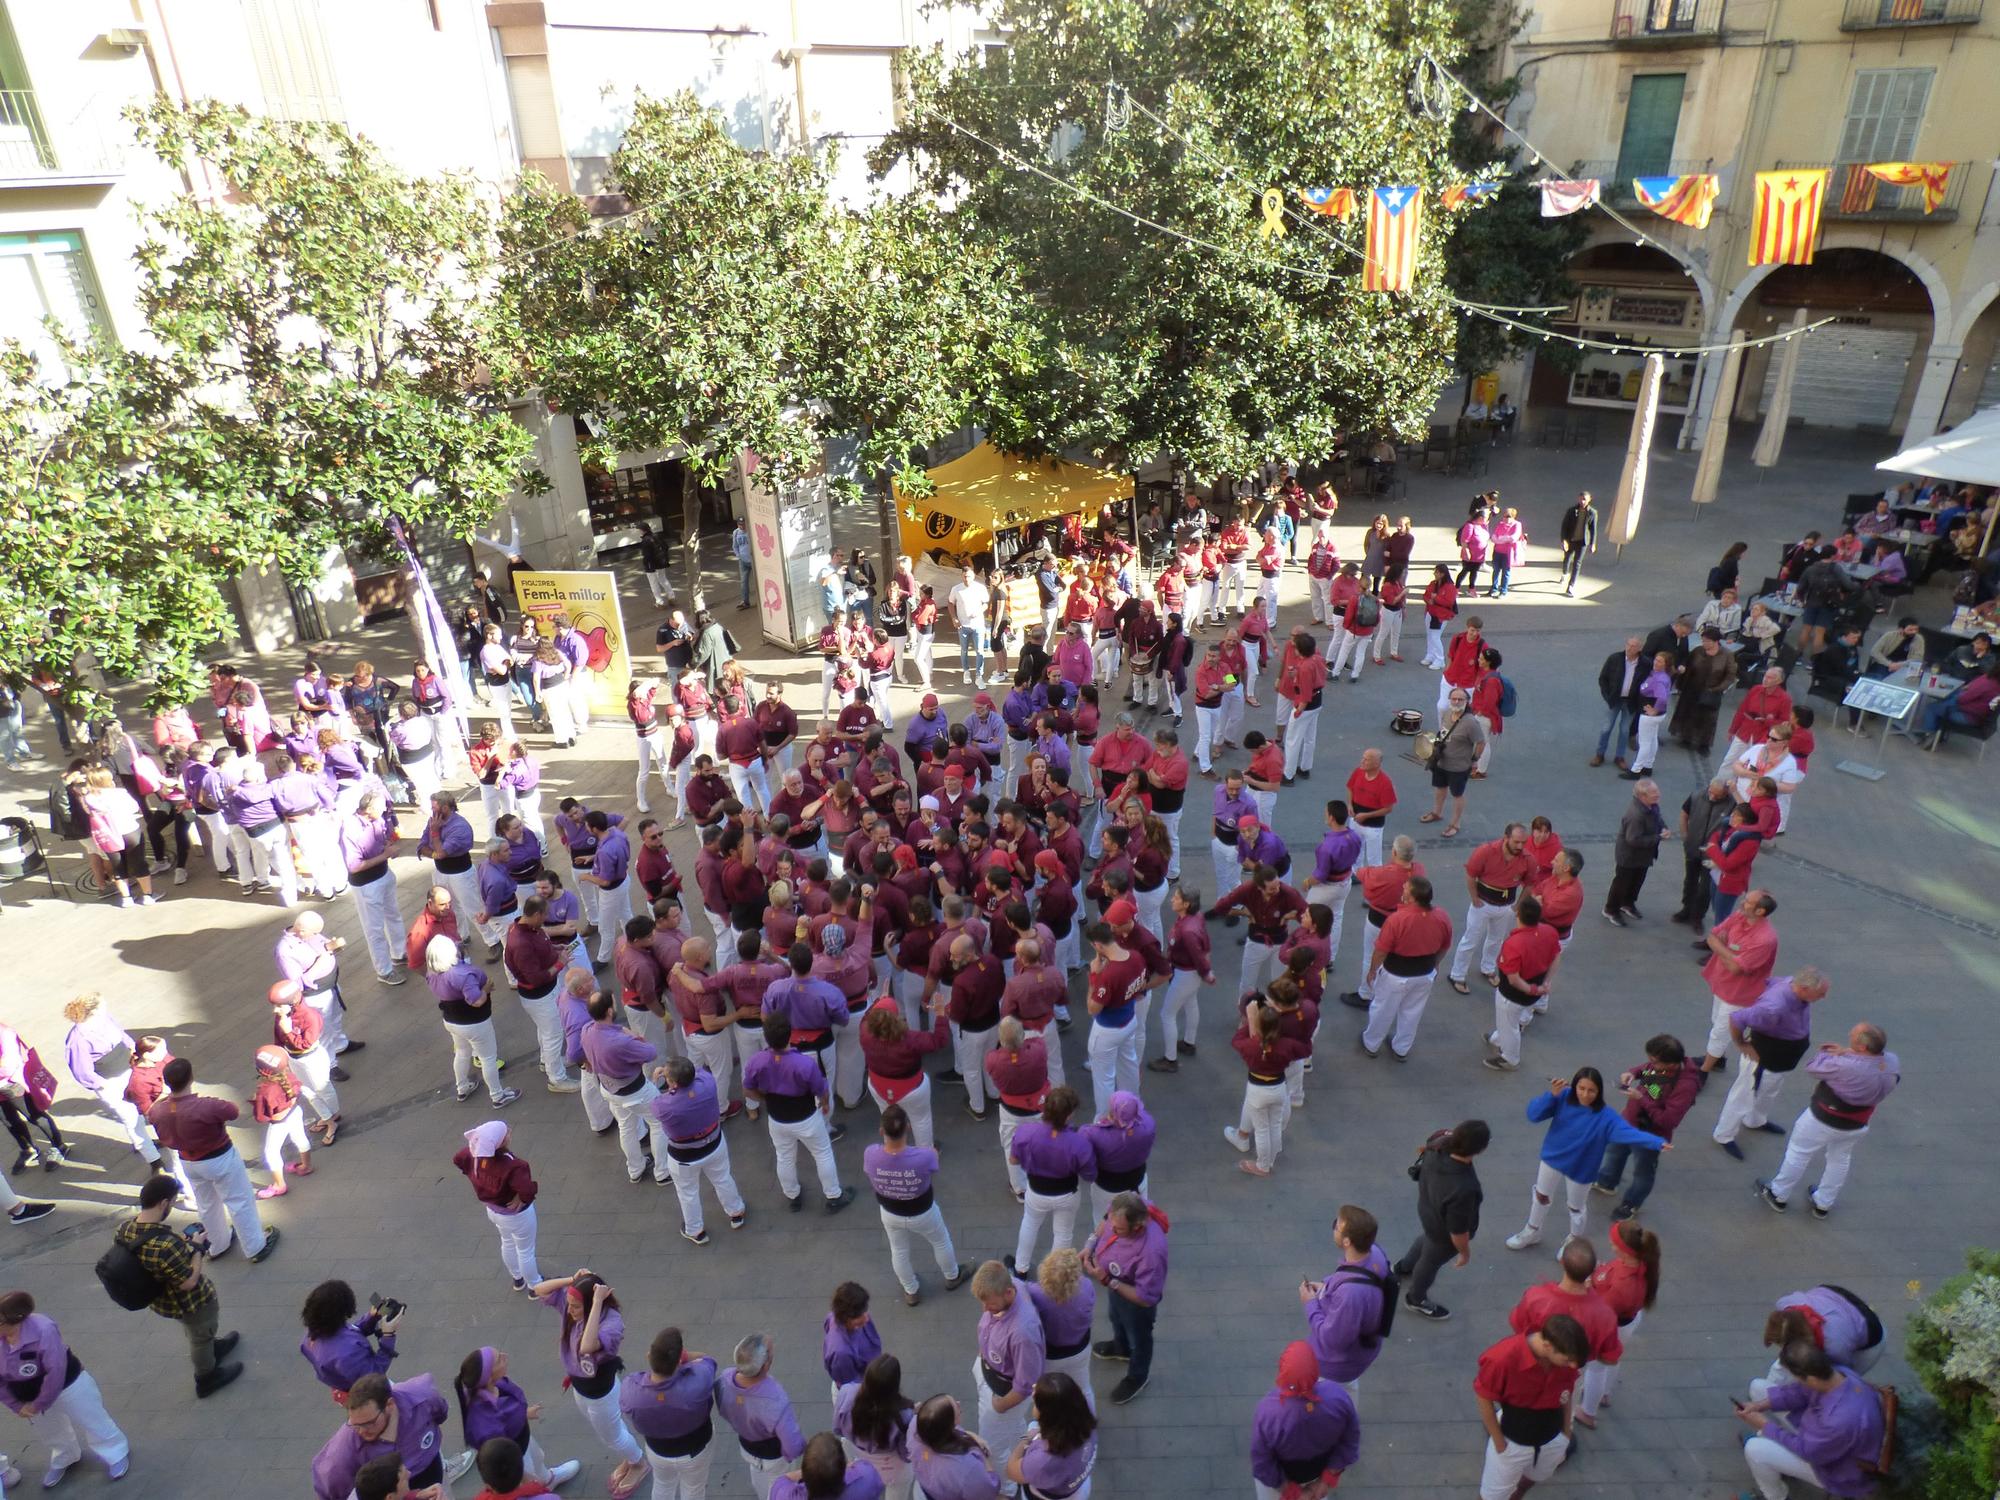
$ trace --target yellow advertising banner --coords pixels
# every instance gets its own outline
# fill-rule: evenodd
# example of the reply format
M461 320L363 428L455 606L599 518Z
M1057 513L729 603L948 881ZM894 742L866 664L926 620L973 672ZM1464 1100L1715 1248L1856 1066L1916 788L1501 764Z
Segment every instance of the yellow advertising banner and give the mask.
M534 618L542 635L552 638L556 631L551 619L558 614L566 615L588 644L589 654L585 669L591 713L616 718L624 713L626 695L632 673L614 575L608 572L523 572L514 575L514 587L521 612Z

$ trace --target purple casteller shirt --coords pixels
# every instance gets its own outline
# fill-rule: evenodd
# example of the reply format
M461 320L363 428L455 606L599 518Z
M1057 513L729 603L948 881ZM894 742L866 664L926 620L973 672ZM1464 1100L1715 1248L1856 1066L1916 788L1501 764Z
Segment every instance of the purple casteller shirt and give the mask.
M1098 1285L1088 1277L1080 1277L1077 1289L1066 1302L1057 1302L1037 1283L1016 1282L1016 1292L1025 1291L1033 1303L1044 1328L1046 1354L1050 1359L1067 1358L1088 1346L1092 1330Z
M1089 1143L1073 1128L1056 1129L1038 1118L1022 1122L1017 1129L1009 1151L1010 1159L1032 1177L1063 1178L1079 1177L1094 1180L1097 1169L1096 1159Z
M686 1146L702 1145L719 1129L720 1117L716 1080L706 1067L697 1069L695 1079L684 1089L664 1089L650 1105L650 1111L661 1123L671 1143Z
M365 1374L386 1374L396 1354L395 1334L383 1334L372 1344L369 1339L378 1320L373 1314L357 1322L349 1322L326 1339L304 1338L299 1349L311 1367L316 1378L331 1390L345 1392Z
M1735 1012L1730 1018L1733 1029L1747 1032L1754 1029L1757 1035L1776 1039L1798 1041L1810 1036L1810 1005L1798 998L1792 986L1792 975L1772 978L1758 999L1749 1006Z
M1037 1429L1023 1450L1021 1464L1023 1479L1037 1495L1059 1500L1074 1494L1090 1475L1097 1448L1097 1440L1094 1433L1075 1449L1067 1454L1057 1454L1050 1449Z
M884 1351L879 1332L870 1318L855 1328L844 1327L835 1314L829 1312L823 1323L822 1358L825 1369L836 1387L860 1380L868 1364Z
M1251 1449L1252 1475L1261 1483L1279 1490L1287 1483L1286 1466L1311 1467L1313 1480L1326 1470L1342 1471L1353 1464L1359 1456L1359 1430L1353 1403L1345 1390L1331 1379L1320 1378L1309 1401L1272 1388L1262 1397L1254 1413Z
M1348 878L1362 851L1362 838L1350 828L1330 829L1321 839L1315 849L1313 880L1315 884L1335 883Z
M96 1065L108 1054L122 1047L129 1052L134 1045L133 1040L107 1011L101 1007L84 1021L71 1026L66 1038L65 1049L67 1067L78 1084L88 1092L99 1093L110 1086L96 1071Z
M386 852L397 831L393 813L386 811L377 819L367 820L356 814L343 819L339 837L342 854L350 874L359 869L362 865Z
M893 1153L884 1145L878 1143L868 1147L864 1154L863 1171L878 1201L886 1207L890 1204L907 1205L921 1201L932 1192L933 1181L938 1168L938 1156L934 1149L909 1146Z
M765 993L762 1008L764 1015L785 1015L795 1032L823 1031L848 1024L849 1014L845 995L829 981L815 977L800 978L789 975L771 986Z
M600 836L592 865L592 874L614 889L625 882L631 862L631 848L629 840L620 827L614 826Z
M461 814L453 813L447 817L437 831L437 837L433 840L431 828L428 822L419 843L419 852L435 861L441 858L455 858L469 855L474 843L472 826Z
M1225 784L1216 786L1213 793L1212 813L1216 825L1225 827L1233 833L1237 830L1241 818L1259 815L1257 806L1246 788L1232 799Z
M431 1376L425 1373L391 1385L391 1403L397 1411L395 1440L364 1440L345 1421L313 1460L312 1479L316 1500L348 1500L357 1472L372 1459L394 1454L414 1473L422 1471L443 1454L441 1425L448 1415L448 1402L437 1392Z
M1045 1337L1039 1316L1032 1301L1017 1290L1009 1307L998 1313L982 1311L978 1325L978 1355L987 1367L1010 1380L1015 1387L1031 1386L1043 1374L1045 1362Z
M1136 1094L1121 1091L1113 1094L1106 1109L1106 1118L1081 1127L1079 1132L1092 1149L1095 1161L1095 1179L1099 1185L1113 1190L1114 1180L1136 1187L1144 1172L1157 1132L1157 1125Z
M584 1030L590 1023L588 1011L588 997L573 994L565 987L558 994L558 1013L564 1030L566 1063L571 1066L580 1066L585 1062L582 1040Z
M1355 1272L1357 1267L1381 1279L1389 1274L1389 1260L1379 1244L1360 1262L1338 1268L1325 1279L1319 1296L1305 1306L1310 1345L1325 1377L1339 1383L1355 1381L1371 1366L1383 1347L1377 1334L1384 1312L1384 1293Z
M19 1343L0 1342L0 1401L17 1414L31 1404L43 1412L63 1392L70 1352L55 1321L39 1313L32 1313L23 1321ZM16 1385L34 1387L25 1397L17 1391Z
M708 1422L717 1373L716 1361L709 1356L684 1357L677 1371L663 1379L648 1371L629 1372L622 1377L619 1389L619 1408L628 1426L642 1440L671 1441L689 1436Z
M514 1382L504 1378L475 1393L465 1407L462 1418L463 1433L467 1446L475 1450L494 1438L516 1439L528 1427L526 1396Z
M588 1317L587 1307L585 1313L571 1321L560 1352L563 1370L571 1380L592 1378L598 1375L600 1365L617 1360L624 1333L623 1315L615 1308L606 1308L600 1318L598 1330L599 1349L591 1355L582 1354L580 1347ZM563 1284L536 1300L561 1314L570 1288Z
M715 1381L714 1395L717 1412L743 1441L763 1442L776 1437L784 1459L796 1459L804 1452L805 1442L788 1396L781 1384L768 1374L753 1384L743 1384L736 1370L722 1372Z
M827 1077L814 1058L788 1048L784 1053L775 1053L768 1049L756 1053L744 1067L744 1087L764 1095L815 1096L823 1100L828 1096Z
M1790 1293L1779 1298L1774 1305L1776 1309L1807 1308L1820 1317L1822 1347L1831 1361L1837 1365L1850 1364L1858 1353L1869 1346L1866 1319L1852 1302L1825 1285Z
M841 1386L835 1397L832 1430L850 1444L857 1452L885 1456L892 1455L905 1461L910 1460L913 1437L914 1407L904 1411L896 1421L892 1441L887 1448L879 1448L864 1440L856 1440L853 1425L853 1408L861 1388L860 1383L856 1381Z
M916 1483L927 1500L992 1500L1000 1494L1000 1480L988 1466L986 1457L976 1447L957 1454L935 1453L912 1438L911 1462Z
M657 1057L656 1047L609 1021L589 1021L581 1032L581 1048L586 1062L606 1091L613 1092L629 1083L641 1074L645 1065Z
M515 880L504 862L486 859L477 866L477 880L484 909L489 916L499 916L514 912L518 905Z
M1163 1295L1168 1266L1167 1236L1149 1216L1136 1237L1121 1237L1114 1230L1108 1218L1099 1227L1090 1248L1097 1263L1108 1272L1112 1282L1131 1286L1144 1304L1157 1305Z
M1771 1387L1766 1396L1774 1415L1789 1414L1791 1427L1772 1421L1759 1434L1811 1464L1816 1482L1832 1496L1861 1497L1873 1493L1876 1479L1861 1469L1860 1460L1878 1458L1883 1434L1881 1399L1857 1374L1836 1362L1836 1372L1845 1378L1831 1391L1817 1392L1800 1382Z
M833 1500L877 1500L884 1494L884 1483L877 1471L869 1463L858 1461L848 1466L842 1487ZM770 1500L810 1500L810 1494L802 1480L787 1474L776 1477L769 1492Z

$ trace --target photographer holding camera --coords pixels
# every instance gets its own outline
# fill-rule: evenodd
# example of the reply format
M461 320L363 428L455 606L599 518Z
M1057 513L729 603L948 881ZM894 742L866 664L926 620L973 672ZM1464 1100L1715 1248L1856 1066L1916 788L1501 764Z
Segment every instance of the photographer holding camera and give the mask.
M149 1306L158 1315L180 1322L186 1334L195 1371L197 1396L205 1398L236 1380L244 1372L241 1362L221 1362L239 1340L236 1331L218 1336L221 1303L215 1286L205 1273L209 1247L205 1232L194 1226L185 1237L165 1224L181 1188L175 1178L163 1174L150 1177L140 1190L138 1215L119 1224L112 1249L97 1268L116 1301L127 1307ZM112 1273L131 1283L149 1277L152 1300L140 1303L122 1295L107 1277L107 1263L117 1257L123 1264Z

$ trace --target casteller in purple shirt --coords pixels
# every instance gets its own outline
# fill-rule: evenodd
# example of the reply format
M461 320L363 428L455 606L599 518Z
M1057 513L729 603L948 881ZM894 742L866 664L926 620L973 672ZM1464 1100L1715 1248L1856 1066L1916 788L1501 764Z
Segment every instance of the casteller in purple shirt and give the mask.
M836 1313L828 1312L823 1324L822 1357L825 1369L836 1387L860 1380L868 1364L884 1351L880 1335L871 1318L864 1317L857 1327L844 1326Z

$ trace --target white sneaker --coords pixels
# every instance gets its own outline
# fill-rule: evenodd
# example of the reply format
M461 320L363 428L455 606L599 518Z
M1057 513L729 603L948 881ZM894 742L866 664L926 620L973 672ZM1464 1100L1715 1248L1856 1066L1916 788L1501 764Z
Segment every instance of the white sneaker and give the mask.
M559 1487L577 1476L581 1468L580 1461L570 1460L552 1467L545 1482L552 1488Z
M1541 1234L1539 1230L1525 1228L1508 1237L1504 1243L1508 1249L1518 1251L1534 1246L1540 1242Z
M189 877L185 868L176 868L173 873L173 884L178 885L183 885L187 883Z
M580 1085L577 1081L569 1079L555 1080L548 1080L546 1085L548 1092L559 1094L573 1094L580 1092Z
M1222 1131L1223 1138L1238 1152L1247 1154L1250 1149L1251 1142L1237 1128L1225 1126Z
M455 1455L445 1462L443 1471L446 1485L452 1483L471 1469L476 1457L474 1450L466 1449Z
M494 1108L503 1108L518 1100L521 1096L518 1090L508 1088L503 1090L500 1094L492 1096L491 1103Z

